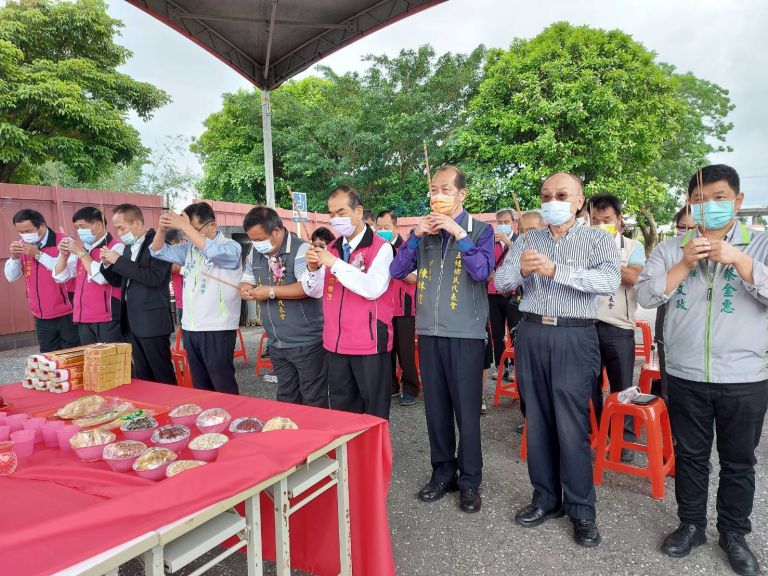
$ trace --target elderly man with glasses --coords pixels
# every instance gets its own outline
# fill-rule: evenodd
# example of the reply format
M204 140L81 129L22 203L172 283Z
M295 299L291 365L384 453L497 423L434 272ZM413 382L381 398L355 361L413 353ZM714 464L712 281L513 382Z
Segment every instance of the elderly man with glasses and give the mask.
M494 279L497 290L504 292L524 286L524 296L518 308L523 315L516 338L516 362L526 409L529 476L534 489L531 503L518 511L514 520L523 527L535 527L550 519L567 514L571 519L577 544L588 547L597 546L601 539L595 520L595 495L588 429L589 403L593 384L600 370L600 354L596 328L598 296L614 294L621 282L619 251L611 235L596 228L574 225L576 214L584 204L582 182L569 173L555 173L544 182L541 189L541 213L548 226L540 230L531 230L519 237Z

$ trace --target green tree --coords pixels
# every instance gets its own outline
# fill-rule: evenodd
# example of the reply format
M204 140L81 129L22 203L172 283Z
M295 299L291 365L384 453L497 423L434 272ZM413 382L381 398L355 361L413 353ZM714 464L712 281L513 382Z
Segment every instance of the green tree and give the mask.
M669 218L676 204L675 191L685 184L686 180L716 147L711 141L723 142L732 125L724 121L731 107L726 90L688 74L678 75L671 66L656 62L656 55L619 30L607 31L556 23L531 40L516 39L507 51L496 50L489 53L483 81L469 107L469 122L454 141L455 154L476 165L476 171L490 176L499 188L516 191L526 209L538 205L537 195L542 179L555 170L571 171L585 180L587 193L608 192L618 194L630 212L636 214L648 250L656 243L656 218ZM509 205L511 193L503 199Z
M116 164L129 164L144 153L138 133L128 122L128 114L132 112L147 121L155 109L171 101L166 93L147 83L139 82L117 70L132 54L114 41L123 23L108 16L104 0L76 0L68 3L49 0L20 0L9 2L0 9L0 182L23 182L35 177L35 168L49 161L62 162L79 181L92 181Z
M447 160L445 143L463 121L466 105L480 81L485 50L482 46L468 55L448 54L437 57L431 47L424 46L416 50L404 50L397 57L367 56L370 67L363 73L336 74L328 68L321 68L322 78L313 77L287 83L272 94L273 149L277 204L287 208L292 204L286 194L288 188L309 193L309 209L325 211L328 189L341 182L351 182L360 192L367 207L375 210L396 208L400 215L424 213L428 188L424 164L423 143L428 142L433 166ZM206 132L191 146L205 167L199 187L203 197L248 202L264 202L264 184L260 94L254 90L225 95L223 109L205 120Z

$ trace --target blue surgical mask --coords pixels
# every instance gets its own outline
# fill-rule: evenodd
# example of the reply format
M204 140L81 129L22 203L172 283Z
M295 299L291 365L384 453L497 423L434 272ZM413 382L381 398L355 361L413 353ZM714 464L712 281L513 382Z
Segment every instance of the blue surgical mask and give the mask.
M261 241L254 241L253 246L256 251L263 255L266 255L270 253L274 250L274 246L272 244L269 239L266 239Z
M511 236L512 232L512 226L508 224L498 224L497 229L499 233L507 236Z
M135 236L132 232L129 232L125 234L120 236L121 241L127 246L129 246L136 242L137 238Z
M80 240L84 245L92 246L95 242L96 238L91 229L77 229L77 233Z
M390 230L377 230L377 234L381 237L388 242L391 242L394 236L394 232Z
M541 210L541 214L545 221L548 225L559 226L565 223L573 217L571 210L571 203L567 201L552 200L542 204Z
M691 205L691 211L695 221L698 225L702 226L702 211L703 213L703 228L717 230L723 228L734 218L734 201L707 201L702 204Z

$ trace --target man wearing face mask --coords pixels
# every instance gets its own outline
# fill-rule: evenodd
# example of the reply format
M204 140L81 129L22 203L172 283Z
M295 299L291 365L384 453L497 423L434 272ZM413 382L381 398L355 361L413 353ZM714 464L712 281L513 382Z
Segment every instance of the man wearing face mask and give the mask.
M41 352L49 352L79 346L77 330L72 323L72 306L65 286L54 282L53 273L58 255L58 245L64 237L63 233L58 235L48 228L42 214L32 209L22 209L13 216L13 223L21 239L10 244L10 258L6 261L4 269L6 279L11 283L23 277L25 283L28 302L34 319L36 333Z
M120 279L113 278L114 286L110 284L101 272L100 252L102 248L108 248L122 254L125 246L112 237L106 230L106 225L101 211L94 207L85 207L76 211L72 219L79 239L65 238L59 243L59 255L54 272L54 278L57 283L65 283L75 278L74 309L73 320L78 330L80 341L83 345L98 343L123 342L123 337L120 327Z
M491 339L488 344L492 348L495 365L498 369L505 345L504 341L507 330L513 329L519 321L517 314L517 308L510 305L512 298L512 293L499 293L494 285L492 276L488 283L489 314ZM503 209L496 213L496 222L497 226L494 238L494 273L499 268L506 257L516 238L513 229L515 221L515 213L510 209ZM505 365L503 379L509 380L509 369Z
M169 211L161 216L159 226L150 248L151 257L182 266L182 274L185 278L183 294L186 310L182 317L182 337L194 386L199 389L234 394L238 394L233 357L236 344L241 305L240 291L232 286L238 286L242 276L240 243L226 237L218 230L213 209L206 201L187 206L180 215ZM179 230L188 240L175 245L165 243L165 233L172 229Z
M482 455L480 431L482 379L488 316L487 281L493 270L493 228L471 216L462 206L467 194L465 175L455 166L444 166L435 173L430 186L431 213L422 218L404 246L399 250L390 269L393 277L401 279L417 269L416 322L428 433L430 442L432 473L430 481L421 488L418 495L423 502L436 502L448 492L460 490L459 505L462 511L472 514L481 510ZM460 432L456 449L456 426Z
M143 213L137 205L121 204L114 208L112 221L114 228L125 248L122 255L115 249L101 248L102 275L111 283L119 281L121 286L120 323L122 332L127 342L131 343L134 378L170 384L175 384L176 380L170 353L169 336L175 330L171 314L169 285L171 270L170 263L151 257L149 248L155 236L155 230L145 228Z
M393 296L389 290L390 282L389 266L393 257L393 247L363 222L363 206L359 195L353 187L341 184L330 193L328 203L331 225L339 238L325 249L314 247L307 251L307 270L301 280L305 291L311 297L322 298L324 319L323 344L327 353L329 402L330 408L373 415L388 419L391 399L391 365Z
M518 511L514 521L529 529L565 513L571 518L576 544L588 547L597 546L602 539L596 524L595 499L588 428L589 403L600 366L600 351L595 323L598 311L598 297L613 295L621 283L620 258L614 238L593 227L575 225L575 216L584 203L582 182L575 175L559 172L546 179L541 188L541 214L549 226L542 230L530 230L520 237L495 276L496 289L504 291L525 287L519 309L524 314L516 335L516 365L526 408L529 476L534 489L531 503Z
M606 370L611 392L619 392L633 386L635 358L635 315L637 307L634 285L645 264L645 253L643 245L621 234L618 228L623 224L621 202L616 196L609 194L596 194L587 203L587 210L592 226L605 231L614 238L621 257L621 285L616 293L610 296L602 296L599 300L597 329L601 358L601 364ZM598 422L600 422L603 404L602 383L602 369L595 382L593 401ZM635 442L633 417L625 417L624 436L629 441ZM631 451L623 448L621 456L622 462L630 462L635 454Z
M328 399L326 353L323 347L322 338L323 325L322 304L318 297L308 297L300 280L306 270L306 254L311 245L286 229L276 211L267 207L260 206L252 208L244 219L243 227L253 244L253 249L247 259L240 286L242 299L259 301L262 325L267 334L271 360L277 380L277 401L328 408Z
M401 397L400 406L412 406L419 393L419 378L415 360L415 292L417 279L415 273L410 273L404 280L393 279L391 287L394 297L393 327L392 372L392 397ZM400 235L396 216L389 209L379 213L376 220L377 234L392 245L395 253L401 248L404 242ZM398 379L397 371L398 361L402 371L400 382Z
M689 206L698 227L682 236L669 239L655 247L637 283L638 302L647 309L669 303L664 328L669 414L675 445L675 489L680 525L663 540L662 551L673 558L687 556L693 547L706 543L707 507L710 456L715 430L720 468L716 510L719 545L727 554L730 565L737 574L751 575L760 573L757 559L744 538L752 530L750 521L755 491L755 450L759 442L768 405L768 367L766 360L768 337L768 235L749 229L735 219L744 199L737 172L727 165L710 165L695 173L688 185Z

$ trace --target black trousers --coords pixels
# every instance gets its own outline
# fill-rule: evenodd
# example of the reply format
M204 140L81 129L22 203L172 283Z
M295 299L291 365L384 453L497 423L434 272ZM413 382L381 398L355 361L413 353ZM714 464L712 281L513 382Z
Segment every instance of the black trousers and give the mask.
M498 294L488 294L489 308L489 319L492 338L488 345L492 346L494 363L498 368L500 359L505 347L504 343L504 339L507 329L511 330L518 324L522 317L517 305L513 304L514 298L510 296L505 296Z
M72 313L58 318L48 319L41 319L34 316L35 329L41 353L51 352L74 347L81 345L77 330L72 321Z
M145 338L136 337L132 332L124 335L126 341L132 345L133 374L134 378L161 383L176 384L175 374L171 358L169 335Z
M598 337L601 361L600 371L594 383L593 402L598 423L600 422L603 406L602 381L602 369L605 368L608 378L611 392L620 392L632 386L633 382L635 358L635 347L634 330L625 329L602 322L596 324ZM624 438L630 441L635 441L634 420L630 415L624 418Z
M523 320L519 327L516 340L516 362L526 408L529 477L534 488L532 502L545 510L553 510L564 504L566 513L572 518L595 519L595 493L592 476L592 461L588 434L589 402L600 366L599 346L595 326L579 327L549 326Z
M326 353L321 340L315 343L303 346L288 348L273 347L270 355L274 373L277 377L277 390L276 399L279 401L310 406L328 408L329 404L328 398L327 365Z
M392 375L392 393L398 393L402 388L402 392L417 397L419 393L419 378L415 358L415 316L401 316L393 318L393 349L391 353ZM397 379L397 368L398 362L402 370L401 379Z
M715 432L720 466L720 472L716 506L718 515L717 528L719 532L733 532L744 535L751 531L750 515L752 511L755 488L755 450L759 442L768 403L768 381L745 383L709 383L686 380L668 374L669 414L675 445L675 491L680 521L705 528L707 523L706 512L708 491L710 455Z
M194 388L232 394L239 394L235 373L233 356L236 344L237 330L207 331L190 331L182 330L182 339L187 356Z
M391 352L367 355L350 355L327 352L329 405L331 409L374 415L388 420L391 401Z
M482 457L480 419L483 362L486 342L480 339L451 338L419 335L419 348L427 426L431 452L432 480L438 482L449 482L459 471L458 485L462 489L480 486L482 478ZM456 427L459 434L457 450Z
M86 345L98 343L108 343L123 342L124 340L119 321L110 321L108 322L80 323L76 325L79 335L81 345Z
M668 385L666 369L666 357L664 345L663 331L665 318L667 313L668 303L657 308L657 312L655 325L654 342L655 340L659 368L661 376L660 391L658 391L665 401L668 403Z

